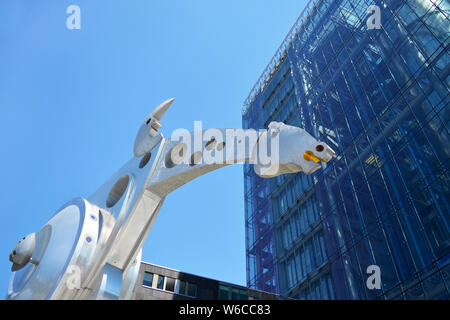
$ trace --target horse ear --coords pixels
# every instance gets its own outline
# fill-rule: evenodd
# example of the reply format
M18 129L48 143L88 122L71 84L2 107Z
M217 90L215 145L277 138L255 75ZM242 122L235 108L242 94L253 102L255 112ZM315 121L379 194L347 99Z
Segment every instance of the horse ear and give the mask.
M150 117L159 121L161 120L164 115L175 99L176 98L172 98L170 99L165 101L156 108L154 109L150 115Z
M176 98L172 98L168 100L167 100L162 103L151 112L146 119L145 122L146 125L151 124L149 123L153 120L160 121L164 115L175 99Z
M154 145L160 141L160 137L157 139L157 132L162 126L160 122L162 118L166 112L172 104L175 99L176 98L172 98L167 100L162 103L152 111L141 126L135 139L134 148L134 152L135 156L141 156L154 146Z

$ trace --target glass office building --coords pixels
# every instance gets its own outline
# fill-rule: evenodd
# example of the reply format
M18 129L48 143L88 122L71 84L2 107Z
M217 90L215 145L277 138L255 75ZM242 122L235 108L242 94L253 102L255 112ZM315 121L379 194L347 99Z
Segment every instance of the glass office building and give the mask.
M246 219L247 279L249 287L300 299L445 299L450 297L449 170L450 160L449 119L450 57L449 53L450 7L448 0L318 0L310 2L255 85L243 107L243 128L264 128L273 120L301 127L336 150L336 158L309 177L302 173L265 180L256 176L251 165L244 165ZM379 266L381 273L381 289L368 289L367 280L372 274L366 271L370 265ZM372 4L380 8L381 28L369 28L368 19L373 22L375 11L367 11Z

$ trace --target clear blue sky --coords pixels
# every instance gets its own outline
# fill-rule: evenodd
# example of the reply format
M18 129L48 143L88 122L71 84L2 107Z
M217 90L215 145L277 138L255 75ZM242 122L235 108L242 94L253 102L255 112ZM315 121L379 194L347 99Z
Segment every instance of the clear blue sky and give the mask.
M203 128L224 127L241 127L241 106L248 93L306 4L305 0L158 0L92 0L2 0L0 6L0 204L0 298L5 297L10 275L9 253L20 238L41 228L62 204L75 197L87 197L132 156L133 142L139 126L149 112L162 101L173 96L178 99L165 116L162 131L167 138L177 128L193 129L193 120L203 120ZM246 281L244 210L242 165L235 165L214 172L188 184L169 195L144 247L143 260L191 273L244 285ZM66 7L76 3L81 9L81 30L67 30L66 25Z

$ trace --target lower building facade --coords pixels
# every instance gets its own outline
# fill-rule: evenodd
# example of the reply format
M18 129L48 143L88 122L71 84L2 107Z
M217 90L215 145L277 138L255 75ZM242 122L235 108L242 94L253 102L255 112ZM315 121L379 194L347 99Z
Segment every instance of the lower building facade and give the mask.
M309 177L302 173L269 179L259 178L248 163L244 167L246 225L247 287L271 292L293 299L448 299L450 295L450 248L449 187L450 141L449 137L450 101L449 2L436 0L315 0L310 2L259 79L245 103L242 118L244 128L266 128L271 121L278 121L304 128L317 139L325 142L336 151L336 158ZM371 275L379 276L380 286L370 286ZM372 29L372 22L378 19L380 26Z

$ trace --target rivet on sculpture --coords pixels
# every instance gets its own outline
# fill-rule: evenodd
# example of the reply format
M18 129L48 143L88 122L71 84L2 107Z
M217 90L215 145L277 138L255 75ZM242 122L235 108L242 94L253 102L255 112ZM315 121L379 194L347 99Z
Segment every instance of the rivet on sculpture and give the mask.
M144 243L153 225L166 196L174 190L192 180L209 172L231 164L247 161L254 164L255 173L264 178L274 177L282 174L302 172L309 175L321 167L320 162L329 162L335 153L328 145L315 139L303 129L276 122L269 123L268 130L259 131L255 139L248 139L248 143L237 138L230 142L227 135L231 129L213 129L217 136L207 141L185 141L181 142L165 138L158 131L162 127L160 121L175 99L170 99L158 106L145 120L138 132L134 145L134 156L93 194L87 199L77 198L66 203L40 230L21 239L12 250L9 259L12 263L12 274L6 299L130 299L137 277ZM272 155L269 162L261 160L260 151L271 149ZM211 152L215 156L214 161L201 161ZM228 138L220 142L219 136Z

